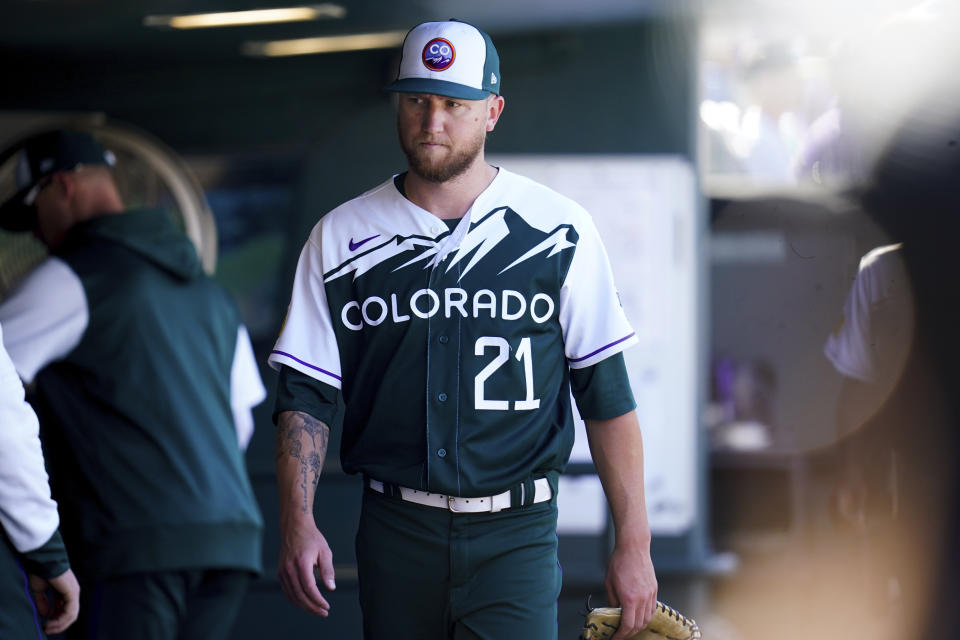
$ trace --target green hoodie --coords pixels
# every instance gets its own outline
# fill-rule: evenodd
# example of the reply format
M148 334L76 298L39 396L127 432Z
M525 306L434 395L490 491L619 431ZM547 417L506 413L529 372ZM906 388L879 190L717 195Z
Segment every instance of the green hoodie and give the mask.
M62 527L72 562L88 577L191 568L232 568L259 572L262 522L247 476L230 406L231 367L241 319L228 294L205 274L193 246L162 210L141 211L98 217L74 226L56 253L80 278L89 310L89 323L78 345L64 359L48 365L36 378L37 400L55 495L61 507Z

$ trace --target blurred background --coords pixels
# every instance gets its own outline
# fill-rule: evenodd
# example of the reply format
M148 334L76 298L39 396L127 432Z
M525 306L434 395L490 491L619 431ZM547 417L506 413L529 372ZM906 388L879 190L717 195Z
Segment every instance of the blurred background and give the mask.
M35 0L5 3L1 25L0 196L13 192L17 141L42 129L68 125L90 130L118 156L117 174L128 205L164 205L176 214L212 273L234 294L253 339L271 397L260 407L247 463L266 523L264 574L254 585L233 632L237 640L303 633L342 638L361 637L352 538L359 511L360 481L339 471L336 433L318 494L317 519L332 546L338 571L331 618L315 620L284 600L276 577L278 539L271 417L276 376L264 363L284 316L297 258L310 229L326 211L406 168L396 141L394 103L382 87L395 75L404 31L420 21L458 17L490 32L500 54L507 110L486 146L492 162L537 179L580 201L592 212L608 247L623 302L642 342L626 355L645 437L647 489L661 599L696 618L710 640L920 637L955 622L957 513L955 458L958 274L951 251L958 225L960 102L956 70L960 21L955 2L906 0L707 0L347 1L308 5L246 0L87 2ZM845 300L869 250L895 244L906 292L896 300L906 325L869 343L886 357L882 384L868 385L858 420L845 419L851 375L824 355L829 338L843 333ZM576 635L587 603L604 605L603 574L611 543L608 513L582 437L561 485L560 553L564 574L559 637ZM44 254L27 234L0 234L0 297ZM849 507L851 469L861 470L867 498Z

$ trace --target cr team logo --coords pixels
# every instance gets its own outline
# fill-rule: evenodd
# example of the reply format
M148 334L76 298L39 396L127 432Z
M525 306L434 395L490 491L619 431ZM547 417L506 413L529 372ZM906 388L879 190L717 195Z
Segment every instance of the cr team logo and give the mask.
M434 38L425 45L422 52L422 60L424 65L429 69L433 71L442 71L447 69L453 62L455 58L455 50L452 44L447 40L443 38Z

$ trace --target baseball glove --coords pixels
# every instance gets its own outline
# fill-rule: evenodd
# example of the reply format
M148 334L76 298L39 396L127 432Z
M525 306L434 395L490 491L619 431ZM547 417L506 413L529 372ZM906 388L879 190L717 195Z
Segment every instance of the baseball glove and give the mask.
M653 618L645 628L633 637L629 640L701 640L701 633L696 622L658 601ZM587 612L580 639L585 640L607 640L613 636L620 624L621 616L621 608L604 607L591 609Z

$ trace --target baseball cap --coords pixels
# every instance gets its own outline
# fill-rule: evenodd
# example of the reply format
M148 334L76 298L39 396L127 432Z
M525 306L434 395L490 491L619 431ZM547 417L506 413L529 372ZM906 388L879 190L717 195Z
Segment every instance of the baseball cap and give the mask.
M76 131L59 130L41 133L31 137L17 145L17 149L22 150L17 161L16 172L16 182L17 192L0 205L0 228L12 231L26 231L35 228L36 217L33 205L45 178L58 172L74 170L81 165L115 165L115 156L88 134Z
M413 93L427 93L468 100L479 100L488 97L490 93L501 95L501 81L498 54L489 36L473 25L457 20L421 23L410 30L404 40L397 79L385 87L386 91Z

